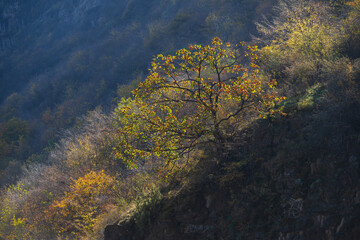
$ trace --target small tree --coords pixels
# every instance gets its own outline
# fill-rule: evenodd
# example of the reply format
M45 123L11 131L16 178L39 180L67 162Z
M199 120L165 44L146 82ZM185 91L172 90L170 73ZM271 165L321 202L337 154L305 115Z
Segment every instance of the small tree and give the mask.
M59 235L68 234L74 236L92 232L97 216L103 213L102 207L103 209L109 201L109 196L111 196L115 182L114 178L108 175L103 170L98 172L91 171L83 177L81 177L75 181L73 183L70 187L71 191L65 193L64 197L58 201L54 201L53 203L46 212L47 217L52 218Z
M136 162L151 157L166 159L167 164L174 164L183 155L189 153L201 144L211 142L219 146L223 145L233 134L246 118L256 113L263 117L273 116L276 112L275 103L285 99L274 93L276 82L268 80L260 74L259 67L256 63L257 57L256 53L257 47L242 43L233 47L229 42L225 44L217 37L212 40L211 46L190 45L188 49L177 50L176 55L163 56L159 54L153 61L149 76L133 92L134 98L121 101L115 112L119 125L118 129L120 140L115 152L117 158L121 159L131 167L136 167Z

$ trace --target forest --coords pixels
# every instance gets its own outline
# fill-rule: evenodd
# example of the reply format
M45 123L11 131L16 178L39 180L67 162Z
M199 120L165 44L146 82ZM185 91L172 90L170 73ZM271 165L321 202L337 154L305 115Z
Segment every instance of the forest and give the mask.
M18 239L106 239L270 239L357 239L360 235L360 33L360 0L198 0L194 1L162 0L131 0L121 1L105 0L49 1L1 0L0 5L0 177L0 239L13 240Z

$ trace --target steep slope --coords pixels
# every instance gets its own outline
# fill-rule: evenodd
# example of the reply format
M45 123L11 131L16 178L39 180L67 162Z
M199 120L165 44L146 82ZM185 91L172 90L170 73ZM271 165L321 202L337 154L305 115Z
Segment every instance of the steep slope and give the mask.
M105 239L235 239L320 240L339 239L354 240L359 238L360 230L360 172L359 165L360 155L359 142L360 126L360 61L357 49L359 38L360 1L356 0L344 4L339 1L332 1L330 6L328 1L311 1L289 0L279 2L275 10L277 14L274 18L258 25L262 36L259 41L262 46L260 60L263 70L277 79L281 90L288 98L282 106L287 116L273 120L258 120L246 128L241 129L233 139L229 139L222 152L210 147L202 149L204 154L191 174L174 181L167 188L163 188L159 198L159 193L150 194L143 204L139 204L134 212L105 229Z
M123 15L109 14L117 8L108 1L38 2L42 7L31 15L42 28L31 29L50 41L32 41L26 54L33 52L32 44L57 45L57 41L44 33L52 28L59 38L74 39L59 46L67 46L56 64L60 78L51 79L53 68L27 89L6 99L3 105L5 121L0 124L0 166L8 170L0 172L4 183L10 183L0 190L0 237L8 240L25 239L104 239L137 239L304 239L357 239L359 234L360 86L360 61L357 48L359 42L360 0L348 1L280 0L273 17L259 24L259 47L245 44L237 49L215 37L209 45L194 45L179 50L176 57L160 55L151 64L150 74L137 88L133 98L122 99L111 113L103 112L99 108L76 120L76 125L64 132L57 144L51 144L52 135L61 127L72 125L78 113L101 103L102 97L107 97L108 77L133 67L130 72L140 67L131 64L143 61L147 52L162 51L164 55L175 53L171 49L188 41L208 42L207 36L216 33L232 40L244 27L236 14L241 4L236 1L148 1L132 0L123 5ZM75 9L83 9L94 20L108 9L99 26L90 22ZM86 84L91 87L93 82L103 94L92 96L91 90L79 92ZM119 96L126 96L137 83L133 82L118 89ZM48 148L41 154L28 157L36 148L42 149L40 142L49 143ZM45 101L48 89L53 93L61 90L52 103ZM101 38L102 33L93 37L92 29L104 30L109 38ZM104 80L97 85L96 73L104 68ZM15 179L22 164L13 159L27 160L20 177ZM105 25L108 17L126 25ZM23 31L21 26L11 36L15 39ZM244 1L250 9L254 9L253 1ZM141 82L142 73L131 75ZM14 47L8 54L20 54ZM103 65L92 67L98 61L104 61ZM221 18L228 13L234 18ZM39 17L48 12L46 20ZM33 116L37 110L41 119ZM85 102L87 94L93 98ZM172 15L163 13L164 8ZM118 43L125 44L116 49ZM123 62L125 70L119 67Z
M29 134L23 133L26 144L26 153L22 155L2 151L0 155L5 166L10 161L24 161L33 154L52 144L56 138L60 129L68 128L76 122L76 118L99 105L106 110L111 109L112 99L118 95L123 96L128 94L128 90L122 91L120 85L141 80L146 71L154 54L170 52L193 43L206 43L214 36L218 35L225 40L237 41L249 39L251 33L255 32L253 21L257 16L268 9L271 1L197 1L155 0L149 1L135 0L116 1L112 0L98 1L100 0L33 1L21 0L11 1L1 0L0 5L1 46L0 69L0 120L5 129L8 122L14 118L27 121L28 128L31 130Z
M242 132L239 137L245 144L234 144L230 147L228 156L211 157L211 149L207 150L208 156L201 160L200 165L182 182L175 182L168 188L163 190L163 197L160 202L154 195L132 217L121 220L118 224L108 226L105 230L105 240L130 239L274 239L282 240L299 239L309 240L332 239L356 240L360 233L360 172L359 163L360 155L359 142L360 130L359 125L360 107L359 103L335 105L329 108L330 103L319 97L313 107L300 110L300 104L288 106L292 109L287 118L270 122L265 120ZM324 96L323 88L319 96Z

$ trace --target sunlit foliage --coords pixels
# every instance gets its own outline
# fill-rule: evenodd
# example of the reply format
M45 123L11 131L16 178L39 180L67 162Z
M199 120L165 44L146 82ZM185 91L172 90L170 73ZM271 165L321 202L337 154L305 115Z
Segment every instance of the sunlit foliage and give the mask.
M108 197L113 189L115 179L101 171L97 172L91 171L83 177L81 177L73 182L74 183L70 186L71 190L65 193L65 195L61 200L55 201L49 209L48 212L54 218L54 222L57 226L59 235L66 233L69 234L74 234L87 232L91 232L95 223L96 217L101 213L101 209L108 200Z
M261 75L257 63L257 47L243 43L232 47L230 43L224 43L217 37L212 40L211 46L191 45L186 49L177 50L176 55L158 55L153 61L149 76L133 93L135 98L122 100L115 112L118 118L119 125L118 132L121 139L116 151L117 158L123 160L131 167L135 167L137 161L147 159L151 157L165 159L167 164L174 164L182 156L190 152L199 145L209 141L220 146L231 137L235 129L246 121L245 115L249 118L255 114L264 117L272 116L280 110L276 108L276 104L285 98L276 95L275 88L276 82L268 79Z
M323 1L282 0L276 9L277 16L259 26L263 47L258 50L256 46L245 44L233 45L214 38L209 45L191 45L185 49L181 49L174 55L157 55L153 60L149 74L133 93L133 98L122 99L114 113L108 115L95 111L76 121L79 126L63 133L62 140L49 150L50 154L45 164L30 164L24 168L22 180L3 189L0 198L0 237L11 240L20 239L101 239L105 225L114 223L120 215L133 213L135 223L146 227L150 220L151 213L163 199L163 189L158 187L167 184L157 173L160 168L167 177L172 169L183 170L175 175L177 179L188 174L188 169L206 165L206 154L217 153L213 157L221 161L224 152L234 146L239 146L237 139L252 126L253 120L261 118L272 118L283 112L279 105L296 102L296 111L308 111L317 106L320 101L359 103L359 84L360 62L343 54L344 38L353 38L353 47L359 34L359 0L348 1L347 5L338 0L336 7L344 7L342 14L334 14L334 9ZM18 118L6 117L7 121L0 125L0 159L4 167L15 158L26 156L23 152L29 143L30 124ZM122 65L105 54L100 58L84 51L74 53L67 67L72 68L74 76L70 78L68 86L63 87L66 100L77 93L77 88L72 87L71 81L90 66L88 61L100 61L98 69L110 69L111 74L117 76L118 65L127 68L132 62ZM78 103L67 100L64 104L43 109L42 122L54 130L71 124L75 119ZM167 29L180 33L184 24L192 21L193 15L180 13L173 22L159 30L148 24L152 41L141 42L156 47L168 41L163 32ZM241 20L223 16L215 11L206 17L206 24L220 31L230 29ZM99 83L95 101L106 96L108 78L95 76ZM144 79L139 73L136 80L125 87L119 86L119 96L128 96L137 83ZM115 31L111 45L119 46L117 39L127 39L133 32ZM133 61L139 61L133 49L129 48L127 53L133 57ZM32 87L32 96L38 96L39 84ZM232 174L220 181L239 181ZM285 98L277 90L294 98L282 103ZM269 72L273 74L281 85L266 76ZM240 161L233 172L244 166ZM297 82L306 83L299 87ZM300 95L294 89L303 91ZM194 33L188 28L189 35Z
M276 11L278 15L272 22L265 22L261 24L258 24L258 30L265 36L269 37L269 42L271 46L268 50L275 50L284 51L284 53L291 52L296 55L293 57L305 56L315 58L329 58L336 54L337 48L337 39L341 34L342 29L334 16L330 13L329 6L318 2L299 0L281 0L277 6Z
M347 20L349 21L351 30L355 35L360 36L360 1L358 0L354 0L347 3L347 4L351 9Z
M323 70L329 63L334 61L341 56L342 46L346 38L345 29L340 16L333 13L334 9L324 2L299 0L281 0L275 8L276 15L270 20L264 20L258 24L258 28L260 35L260 41L264 46L261 50L261 62L265 65L264 69L278 79L283 78L278 82L282 87L285 84L292 84L291 91L305 88L314 84L322 81L322 77Z

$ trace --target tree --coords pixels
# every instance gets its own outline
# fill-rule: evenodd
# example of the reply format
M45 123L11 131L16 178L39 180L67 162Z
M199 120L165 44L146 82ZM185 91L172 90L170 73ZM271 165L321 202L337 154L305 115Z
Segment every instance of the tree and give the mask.
M65 193L64 197L58 201L53 202L46 214L53 218L54 224L58 230L58 234L76 234L72 237L79 233L82 234L92 232L97 216L104 212L104 208L109 201L109 195L111 197L115 182L114 177L107 175L103 170L98 172L92 171L76 180L70 187L70 191Z
M360 0L354 0L346 3L348 4L346 5L350 6L350 12L348 17L347 20L350 26L352 33L358 36L360 35Z
M280 0L276 8L276 17L271 21L266 21L257 24L259 33L262 35L264 42L271 45L271 48L277 49L286 53L291 53L295 59L300 57L323 58L333 58L337 53L337 49L339 42L339 38L343 35L339 20L335 15L331 13L331 7L327 4L313 1L297 0Z
M360 48L359 44L360 40L360 0L354 0L352 1L346 2L350 9L347 17L345 21L345 26L347 26L348 30L349 39L348 41L349 55L354 58L358 58L360 55Z
M337 11L327 3L323 1L305 0L279 0L278 4L275 8L276 14L271 21L265 20L260 24L258 24L258 30L260 35L260 39L264 47L260 51L260 60L263 64L263 70L270 73L279 80L278 81L281 86L287 85L293 92L302 91L306 88L323 81L324 70L328 65L333 63L339 58L341 50L341 46L344 42L345 34L344 28L342 24L341 17L334 13Z
M28 140L30 136L30 130L29 125L27 122L17 118L12 118L7 122L0 125L0 170L5 169L9 163L11 159L20 158L26 158L28 153L27 151L29 147Z
M257 57L257 47L242 43L233 47L229 42L225 44L216 36L208 46L191 45L186 49L177 50L176 55L163 56L161 54L154 58L148 77L133 92L134 98L122 99L115 111L118 122L119 145L115 150L116 157L122 160L130 167L137 167L136 162L145 160L151 157L166 160L166 164L175 164L184 154L188 154L201 144L212 143L221 148L244 123L246 119L256 114L265 118L277 113L276 103L282 101L284 97L279 97L275 91L276 82L268 79L260 74L259 67L256 63Z

